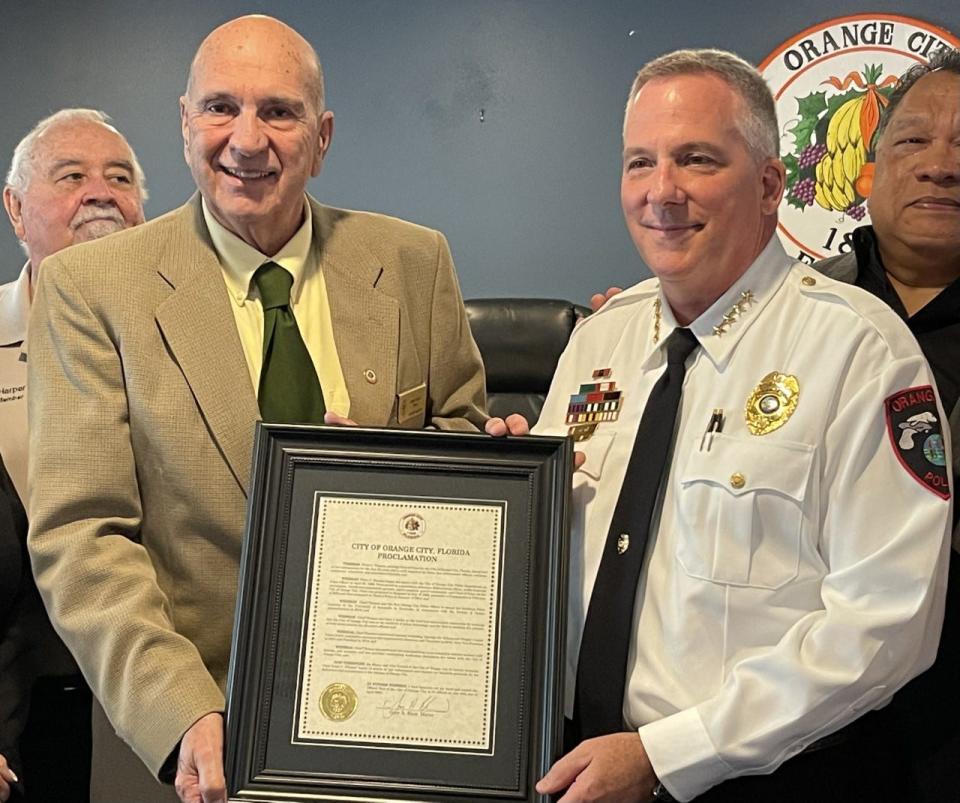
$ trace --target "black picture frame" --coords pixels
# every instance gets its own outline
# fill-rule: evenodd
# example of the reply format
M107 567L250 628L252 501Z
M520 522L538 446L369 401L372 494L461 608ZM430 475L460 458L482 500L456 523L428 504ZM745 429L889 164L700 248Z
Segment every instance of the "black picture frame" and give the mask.
M573 451L570 439L548 437L498 438L472 433L259 424L255 437L253 469L227 689L225 768L229 801L421 801L432 803L463 801L546 801L533 786L561 754L562 744L570 483ZM462 751L380 743L358 744L294 739L311 582L317 498L359 495L407 500L502 501L496 653L490 737L486 750Z

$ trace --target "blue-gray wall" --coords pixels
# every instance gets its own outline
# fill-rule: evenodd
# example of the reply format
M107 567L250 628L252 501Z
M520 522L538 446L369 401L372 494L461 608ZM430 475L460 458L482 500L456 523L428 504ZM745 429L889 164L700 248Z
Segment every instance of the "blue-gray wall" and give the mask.
M783 2L676 0L656 3L633 0L279 0L264 5L226 0L97 0L56 2L0 0L0 159L5 169L14 144L40 117L69 104L105 109L132 143L144 166L151 193L146 216L153 217L183 202L193 189L182 153L176 105L193 52L203 36L217 24L243 13L265 11L293 25L316 46L326 69L329 105L337 115L333 149L311 192L329 204L387 212L443 230L450 240L465 296L550 296L584 301L592 291L616 283L632 283L647 274L626 234L619 207L619 139L624 97L636 68L653 56L680 47L714 46L734 50L756 63L787 38L823 19L866 11L900 12L960 32L957 0ZM0 280L12 279L24 260L8 224L0 223Z

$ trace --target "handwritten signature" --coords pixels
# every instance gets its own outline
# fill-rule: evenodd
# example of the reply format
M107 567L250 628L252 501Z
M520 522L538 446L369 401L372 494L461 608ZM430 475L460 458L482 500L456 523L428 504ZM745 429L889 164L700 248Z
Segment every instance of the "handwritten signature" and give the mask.
M434 695L419 695L404 693L396 697L388 697L377 708L382 714L385 719L401 716L406 717L429 717L441 714L447 714L450 710L450 704L447 698Z

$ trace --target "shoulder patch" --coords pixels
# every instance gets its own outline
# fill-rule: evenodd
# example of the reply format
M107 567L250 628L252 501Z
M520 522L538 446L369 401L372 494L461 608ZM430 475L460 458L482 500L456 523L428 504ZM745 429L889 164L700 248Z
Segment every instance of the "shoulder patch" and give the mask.
M946 462L946 453L935 393L930 385L902 389L884 401L887 428L893 449L900 463L909 474L922 485L941 498L948 500L951 496Z

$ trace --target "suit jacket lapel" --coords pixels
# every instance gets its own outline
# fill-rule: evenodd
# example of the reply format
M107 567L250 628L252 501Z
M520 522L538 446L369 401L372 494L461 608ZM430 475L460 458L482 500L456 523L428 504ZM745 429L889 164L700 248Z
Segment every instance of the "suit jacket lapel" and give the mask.
M311 200L314 223L314 247L318 249L318 264L323 272L330 307L337 353L350 399L350 417L362 425L385 426L390 422L394 408L398 370L404 371L398 357L400 334L400 305L389 284L396 279L385 277L382 263L362 242L346 235L336 222L347 213L320 205Z
M172 294L157 307L156 320L194 396L213 437L224 455L243 492L247 493L251 463L255 422L259 419L259 410L217 257L207 236L198 195L183 210L182 236L173 241L157 269L173 289Z

